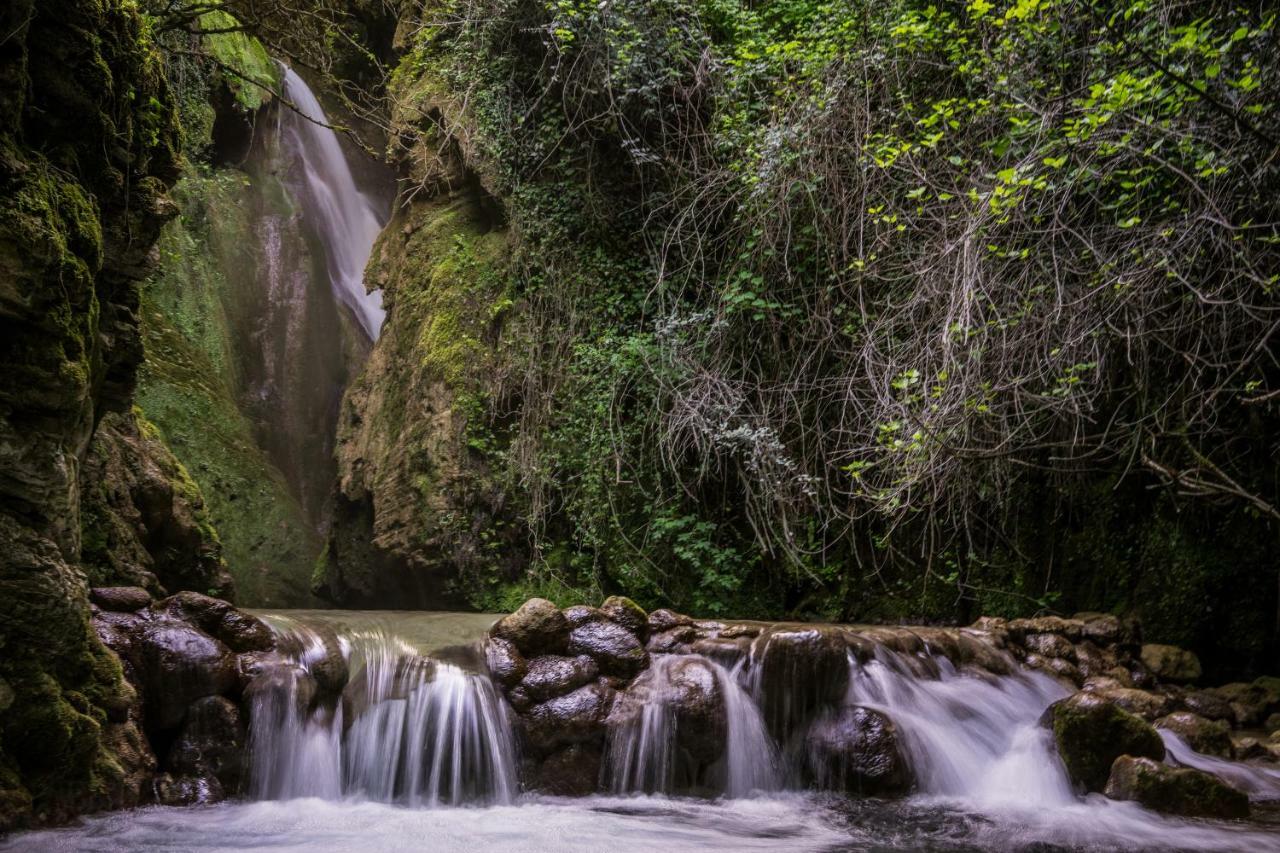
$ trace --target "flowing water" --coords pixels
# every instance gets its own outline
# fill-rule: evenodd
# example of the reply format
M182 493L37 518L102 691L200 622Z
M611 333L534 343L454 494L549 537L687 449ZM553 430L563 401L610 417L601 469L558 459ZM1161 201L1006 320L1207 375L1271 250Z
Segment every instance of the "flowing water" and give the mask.
M285 68L283 93L297 108L299 114L287 113L284 120L303 167L310 219L319 235L327 253L329 279L335 295L354 315L370 340L376 340L385 316L378 291L367 292L363 281L365 267L382 226L382 221L371 200L359 190L347 159L323 109L313 92L295 71Z
M1226 822L1163 817L1135 805L1075 793L1038 720L1048 705L1069 692L1050 676L1013 667L1007 676L955 668L946 657L876 648L870 656L850 658L844 703L884 712L894 721L917 782L912 795L896 799L855 798L803 788L795 768L796 752L769 733L757 673L768 644L733 662L695 655L656 656L630 693L640 706L611 729L601 782L613 793L578 800L520 794L518 744L513 714L484 671L479 639L493 617L461 614L406 614L299 611L263 613L289 651L289 663L251 691L252 782L246 800L183 809L155 807L85 819L73 827L15 837L0 850L221 850L664 851L687 851L1280 850L1280 815L1266 803L1280 800L1280 771L1260 765L1229 762L1196 753L1167 732L1171 761L1215 772L1246 789L1259 807L1251 821ZM670 795L683 787L673 745L681 736L674 697L687 690L718 690L727 715L726 754L696 780L700 796ZM351 673L341 702L315 701L305 688L339 660Z

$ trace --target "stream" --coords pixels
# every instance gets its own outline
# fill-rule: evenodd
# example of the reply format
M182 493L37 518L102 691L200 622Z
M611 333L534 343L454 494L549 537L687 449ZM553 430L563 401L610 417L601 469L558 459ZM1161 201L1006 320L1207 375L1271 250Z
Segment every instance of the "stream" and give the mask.
M1169 734L1171 756L1178 762L1235 774L1255 799L1255 817L1245 823L1169 818L1097 795L1079 796L1073 790L1038 718L1066 689L1045 674L1018 669L1006 676L956 671L941 655L922 668L883 646L864 664L852 659L845 704L882 709L898 724L917 782L914 793L901 799L851 798L805 789L788 770L788 750L768 733L749 657L730 667L711 660L727 698L728 748L720 788L696 797L663 795L674 733L662 701L663 672L684 655L655 656L641 722L612 731L603 772L610 794L577 799L521 794L515 717L484 669L481 637L495 617L483 614L334 611L258 611L292 651L294 672L319 666L321 637L333 630L350 668L348 687L337 708L301 710L296 679L277 678L250 697L252 770L247 797L210 806L154 807L85 818L70 827L20 835L0 844L0 850L121 851L245 850L705 851L1260 850L1280 849L1280 812L1266 804L1280 799L1280 771L1200 756Z

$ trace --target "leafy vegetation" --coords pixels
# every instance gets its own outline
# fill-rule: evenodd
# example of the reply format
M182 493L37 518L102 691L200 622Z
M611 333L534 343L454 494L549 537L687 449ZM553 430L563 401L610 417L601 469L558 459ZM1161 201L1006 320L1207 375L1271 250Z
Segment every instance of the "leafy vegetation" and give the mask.
M428 5L392 81L395 98L428 84L436 91L421 122L460 149L489 192L502 200L516 244L511 270L523 319L509 330L522 340L506 369L473 379L489 409L473 440L522 494L536 559L519 584L613 591L707 611L863 617L952 618L975 612L1135 606L1167 558L1188 567L1178 578L1219 576L1228 561L1254 567L1218 604L1247 621L1254 655L1268 642L1255 614L1275 611L1277 573L1264 556L1277 535L1274 344L1277 310L1276 15L1262 6L1166 2L862 3L708 0L611 3L462 0ZM1203 626L1205 603L1190 595L1177 612ZM1105 566L1125 571L1099 587Z

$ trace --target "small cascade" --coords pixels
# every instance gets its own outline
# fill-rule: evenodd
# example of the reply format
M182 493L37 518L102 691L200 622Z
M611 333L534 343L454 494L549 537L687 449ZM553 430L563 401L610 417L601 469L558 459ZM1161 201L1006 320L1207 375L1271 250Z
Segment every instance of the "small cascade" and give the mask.
M1205 771L1222 779L1249 796L1251 800L1273 801L1280 800L1280 768L1255 765L1227 760L1195 751L1180 735L1165 729L1159 729L1160 733L1172 763Z
M347 797L414 806L509 803L517 793L515 744L509 712L487 676L427 657L399 638L381 631L360 632L338 637L279 619L272 621L282 637L282 647L296 650L288 661L259 675L251 688L251 723L252 795L259 800L310 797L332 800ZM340 669L351 673L340 693L324 693Z
M656 658L616 708L608 746L606 767L610 788L615 792L673 793L704 788L736 798L781 787L777 750L767 731L760 710L733 673L719 663L699 655L667 655Z
M379 215L367 197L359 191L337 136L317 98L301 77L291 69L285 68L283 92L301 114L285 111L282 120L302 164L309 220L313 222L325 249L332 288L339 301L351 311L370 340L376 340L385 316L379 292L366 292L363 282L365 268L382 225Z

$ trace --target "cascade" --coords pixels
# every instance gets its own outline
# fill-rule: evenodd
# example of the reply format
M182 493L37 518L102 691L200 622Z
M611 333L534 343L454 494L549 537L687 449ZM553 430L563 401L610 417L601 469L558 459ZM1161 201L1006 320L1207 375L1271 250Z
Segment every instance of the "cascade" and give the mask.
M284 68L283 94L297 107L298 113L286 110L281 117L303 168L309 217L324 244L330 281L335 297L351 311L370 340L376 340L385 316L379 292L366 292L362 278L374 243L382 227L381 220L372 203L358 188L337 136L317 98L301 77L291 69Z

